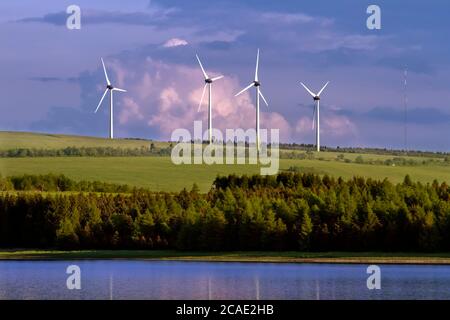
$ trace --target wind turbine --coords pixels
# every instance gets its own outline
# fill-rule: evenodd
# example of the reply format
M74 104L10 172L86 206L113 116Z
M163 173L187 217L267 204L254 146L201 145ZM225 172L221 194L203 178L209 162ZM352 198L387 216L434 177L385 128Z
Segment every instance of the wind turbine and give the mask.
M316 144L317 152L320 152L320 96L325 89L328 85L330 81L328 81L317 94L313 93L306 85L301 82L301 84L305 89L313 98L316 104L315 105L314 113L313 118L313 125L312 129L314 129L314 124L316 121ZM316 119L314 119L314 116L316 116Z
M126 92L126 90L118 88L113 87L108 77L104 62L102 58L101 59L101 60L106 80L107 85L104 93L94 113L98 113L97 112L101 105L108 91L110 92L110 139L113 139L113 92L116 91L122 92Z
M261 83L259 80L258 76L259 62L259 48L257 51L256 67L255 72L255 77L253 82L238 93L234 96L238 96L252 87L255 87L256 97L256 139L257 149L259 152L260 148L260 134L259 136L260 118L259 114L260 96L263 100L264 102L268 107L268 104L260 89Z
M203 88L203 90L201 98L199 105L198 111L199 113L204 97L207 86L209 89L208 112L208 116L209 142L211 145L212 141L212 83L217 80L223 78L223 75L218 76L213 78L210 78L205 71L198 55L196 54L197 59L204 76L204 80L205 84Z

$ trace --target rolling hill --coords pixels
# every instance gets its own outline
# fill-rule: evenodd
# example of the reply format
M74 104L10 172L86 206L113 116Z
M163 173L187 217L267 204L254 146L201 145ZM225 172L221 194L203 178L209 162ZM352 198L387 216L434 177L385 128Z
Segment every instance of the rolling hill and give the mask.
M139 156L137 157L46 157L0 158L0 172L3 176L29 174L62 173L73 179L84 180L93 180L147 187L153 190L168 191L178 191L185 187L190 189L195 181L203 192L210 188L212 182L217 175L241 174L259 174L260 168L256 165L174 165L169 157L155 157ZM371 164L347 163L343 161L337 161L338 152L323 152L315 155L316 159L280 159L280 170L286 170L294 168L301 172L308 172L320 174L327 174L337 177L350 178L354 176L362 176L377 179L389 178L393 182L401 182L408 173L414 179L425 183L435 180L450 182L450 166L443 163L443 159L439 159L430 164L405 166L389 166L381 164ZM114 140L90 137L13 132L0 132L0 150L19 148L58 149L69 147L110 147L133 148L148 147L151 142L160 147L167 147L169 143L146 140L120 139ZM365 160L380 160L391 159L392 156L373 154L362 154ZM345 158L353 161L359 154L344 154ZM416 160L422 160L426 158L404 157ZM294 151L300 153L305 151Z
M5 150L17 148L42 149L62 149L68 147L99 147L132 148L139 148L143 146L148 147L152 142L159 146L168 145L168 143L139 139L110 139L95 137L70 135L50 134L40 133L0 131L0 150Z

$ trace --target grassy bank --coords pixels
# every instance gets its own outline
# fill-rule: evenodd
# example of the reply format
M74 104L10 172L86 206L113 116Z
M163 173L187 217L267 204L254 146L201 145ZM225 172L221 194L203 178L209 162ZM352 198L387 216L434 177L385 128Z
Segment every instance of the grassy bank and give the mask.
M56 260L113 259L184 261L236 262L312 263L353 263L370 264L374 263L383 264L450 264L450 253L393 253L371 252L259 252L189 252L162 250L96 250L72 251L16 250L4 250L0 252L0 260Z

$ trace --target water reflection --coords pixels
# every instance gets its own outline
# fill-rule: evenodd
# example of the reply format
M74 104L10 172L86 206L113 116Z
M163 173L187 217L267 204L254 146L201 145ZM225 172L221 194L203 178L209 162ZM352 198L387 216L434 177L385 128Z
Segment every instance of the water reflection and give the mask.
M389 265L381 266L382 278L382 290L368 290L366 286L367 274L365 265L295 264L237 263L138 261L0 261L0 299L231 299L419 299L450 299L450 266L409 266ZM82 271L82 290L68 290L66 286L67 275L65 271L69 264L79 265Z

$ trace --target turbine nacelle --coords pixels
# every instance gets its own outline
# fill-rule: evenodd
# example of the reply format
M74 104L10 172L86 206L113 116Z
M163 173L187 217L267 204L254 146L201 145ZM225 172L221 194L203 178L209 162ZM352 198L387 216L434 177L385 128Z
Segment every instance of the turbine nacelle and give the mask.
M109 84L109 85L106 86L107 89L112 90L115 88L113 86Z
M258 81L254 81L253 83L255 87L257 87L261 86L261 83Z
M214 81L210 78L206 78L208 79L205 79L205 83L208 84L214 83L212 82Z
M302 82L300 83L309 94L313 97L314 101L320 101L320 96L327 86L328 86L329 82L329 80L321 89L317 94L313 92L303 83Z

